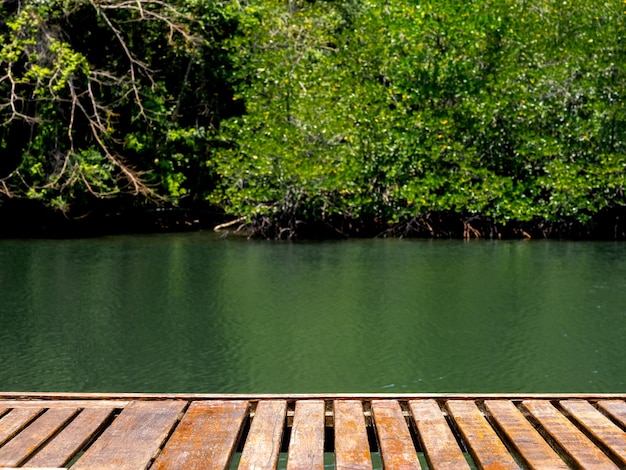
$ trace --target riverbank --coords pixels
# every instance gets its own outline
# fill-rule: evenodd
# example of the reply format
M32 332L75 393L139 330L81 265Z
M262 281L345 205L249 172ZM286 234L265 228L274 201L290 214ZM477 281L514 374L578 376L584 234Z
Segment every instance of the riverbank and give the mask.
M117 204L101 201L88 208L69 214L52 210L35 201L6 201L0 207L0 238L77 238L119 234L171 232L209 230L228 219L224 213L207 208L155 207L145 208L127 207Z
M559 239L582 240L626 240L626 208L615 208L598 213L586 226L573 219L549 221L539 219L531 221L512 221L506 224L496 223L489 217L478 215L467 215L450 212L436 212L418 215L395 224L390 224L374 217L357 219L334 216L321 220L286 220L259 217L250 221L243 217L229 214L211 206L181 207L135 207L118 202L99 201L94 205L71 214L53 210L36 201L23 200L19 201L5 201L0 207L0 238L70 238L133 233L154 233L209 230L215 230L226 236L236 236L265 239L319 239L378 238L489 239Z

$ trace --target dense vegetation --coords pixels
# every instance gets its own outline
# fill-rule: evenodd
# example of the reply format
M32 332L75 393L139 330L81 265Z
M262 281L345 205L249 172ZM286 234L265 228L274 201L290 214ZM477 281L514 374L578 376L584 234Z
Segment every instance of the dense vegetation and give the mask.
M626 211L626 5L623 0L558 0L424 0L230 0L153 0L5 0L0 11L0 188L3 206L19 200L36 201L72 219L101 208L105 213L141 207L180 207L216 210L236 219L250 233L267 237L355 235L497 236L599 236L624 239Z

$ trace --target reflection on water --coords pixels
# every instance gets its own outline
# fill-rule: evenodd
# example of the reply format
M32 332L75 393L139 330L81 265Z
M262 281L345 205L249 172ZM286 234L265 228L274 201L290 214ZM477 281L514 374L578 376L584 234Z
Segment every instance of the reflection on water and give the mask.
M235 393L398 392L624 392L626 292L626 244L534 241L478 242L407 240L358 240L338 242L282 243L220 239L209 233L115 237L84 240L0 240L0 390Z

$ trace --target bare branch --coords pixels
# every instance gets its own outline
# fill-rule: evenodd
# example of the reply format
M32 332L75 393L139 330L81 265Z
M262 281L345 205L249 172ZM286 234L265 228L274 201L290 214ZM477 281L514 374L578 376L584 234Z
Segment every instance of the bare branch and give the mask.
M0 83L4 81L8 80L10 84L10 93L7 102L0 104L0 110L7 108L10 108L10 117L3 122L2 125L6 125L17 119L21 119L29 123L35 123L40 121L36 117L25 114L18 110L19 104L23 105L25 101L23 97L21 97L17 89L17 81L14 76L12 70L13 63L9 63L7 69L7 73L5 76L0 78Z
M133 21L144 21L149 19L158 21L167 25L170 30L169 40L172 41L174 32L178 33L187 41L196 44L199 40L186 29L184 25L184 21L194 21L193 18L179 11L169 3L161 1L141 0L134 0L119 2L112 0L104 0L97 4L101 9L112 10L126 10L137 11L139 14L139 19ZM160 13L155 7L165 11L165 13Z
M166 34L169 42L180 40L195 48L201 41L190 32L189 23L195 20L167 2L160 0L89 0L80 8L93 9L97 14L102 28L121 51L121 66L107 70L95 70L86 65L88 59L77 52L65 41L61 27L36 16L41 12L35 8L23 11L31 20L24 32L25 37L33 36L33 42L19 42L20 65L7 61L0 62L0 83L4 96L0 96L0 125L6 125L14 121L46 125L46 138L53 140L54 151L40 149L50 160L42 161L48 173L35 174L23 169L24 176L16 169L0 183L0 193L9 196L13 184L36 190L51 189L66 191L77 182L88 193L98 197L104 197L118 193L120 187L134 195L142 195L152 198L159 198L143 179L143 175L131 167L120 153L119 141L115 139L115 112L120 106L133 108L133 118L140 117L148 124L168 117L150 109L146 101L150 88L155 90L157 85L156 72L134 47L128 35L128 22L148 22ZM102 185L98 173L92 173L80 162L86 141L88 147L95 146L102 157L114 170ZM52 106L45 119L59 119L61 131L56 134L54 123L44 122L37 117L35 109L41 102ZM193 61L191 57L185 77L186 84ZM114 181L115 192L110 192L109 181ZM180 108L182 91L174 108Z
M89 0L92 6L98 11L117 39L125 54L130 64L129 72L131 76L131 85L135 98L135 102L139 109L139 115L147 119L148 117L146 114L139 91L137 75L138 71L137 68L146 71L148 79L153 83L151 72L152 72L146 64L136 58L131 52L119 29L115 27L115 26L109 17L102 10L94 0Z
M3 178L0 182L1 186L0 193L10 198L14 197L13 196Z

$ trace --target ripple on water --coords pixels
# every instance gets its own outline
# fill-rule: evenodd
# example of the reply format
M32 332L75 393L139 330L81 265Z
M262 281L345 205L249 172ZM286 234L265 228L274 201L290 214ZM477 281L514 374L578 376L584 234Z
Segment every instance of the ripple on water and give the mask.
M239 392L472 392L617 391L621 389L626 352L620 345L626 334L626 246L617 244L438 242L387 240L358 240L341 243L275 243L217 240L205 235L117 237L76 241L16 241L0 246L0 351L4 360L0 382L15 390Z

